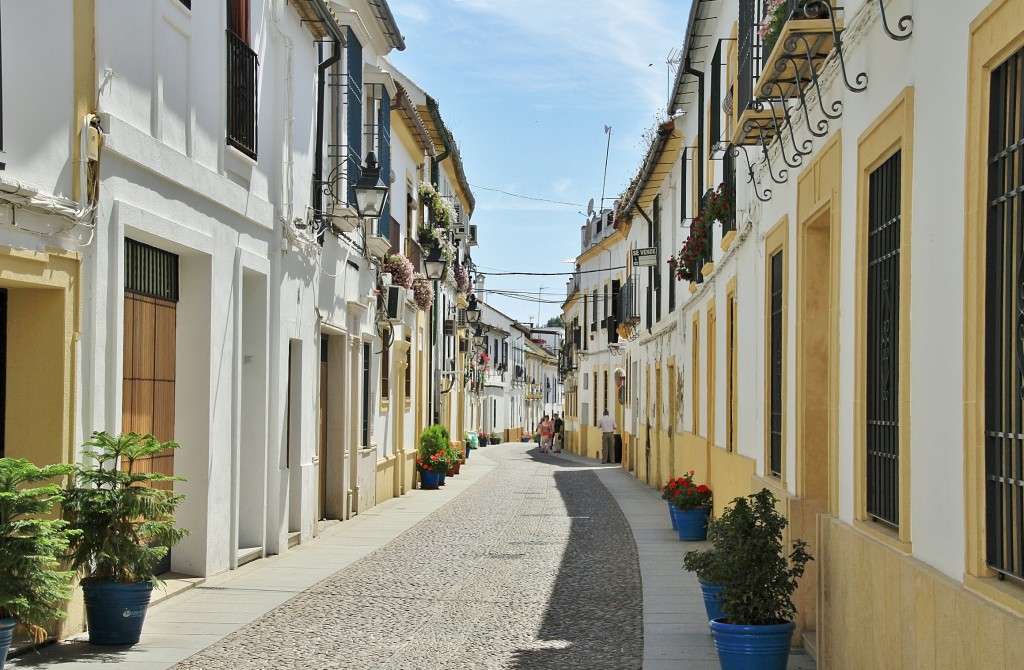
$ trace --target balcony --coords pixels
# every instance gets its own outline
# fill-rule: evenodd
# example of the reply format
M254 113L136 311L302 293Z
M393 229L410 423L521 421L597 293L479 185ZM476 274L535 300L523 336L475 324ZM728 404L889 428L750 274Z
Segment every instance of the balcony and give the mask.
M640 322L637 280L633 277L629 277L619 289L618 298L616 305L616 320L619 324L632 325Z
M740 108L733 137L733 144L748 146L759 145L766 148L791 120L788 100L799 99L800 106L806 107L805 92L812 87L816 90L818 103L826 119L838 119L841 103L835 102L828 111L820 97L819 77L830 55L835 52L842 61L841 36L844 21L834 15L838 10L823 0L790 0L778 10L784 15L776 30L766 35L762 44L757 27L765 19L759 16L760 2L742 12L742 5L749 5L752 0L747 0L741 4L741 58L738 84ZM812 128L809 117L805 112L804 116L811 134L821 138L827 132L828 121L823 119ZM857 77L859 88L846 84L854 91L862 90L866 84L866 74ZM842 64L845 79L845 62ZM757 22L749 23L756 16Z
M257 153L257 97L258 61L256 53L238 36L233 31L227 30L227 143L255 160Z

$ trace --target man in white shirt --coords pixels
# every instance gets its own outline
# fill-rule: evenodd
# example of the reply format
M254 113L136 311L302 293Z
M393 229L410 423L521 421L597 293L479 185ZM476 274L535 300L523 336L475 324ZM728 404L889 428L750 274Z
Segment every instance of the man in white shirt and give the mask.
M608 410L605 409L602 416L598 421L598 426L602 432L602 463L613 463L615 455L614 450L614 437L617 426L613 418L609 416Z

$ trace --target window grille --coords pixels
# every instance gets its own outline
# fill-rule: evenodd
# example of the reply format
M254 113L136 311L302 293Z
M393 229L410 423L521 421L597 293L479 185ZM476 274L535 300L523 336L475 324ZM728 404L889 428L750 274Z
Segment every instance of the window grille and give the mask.
M759 77L762 65L762 45L758 27L763 17L763 4L761 0L740 0L739 7L738 50L738 67L736 105L737 116L749 107L754 98L754 85Z
M242 38L231 30L227 30L227 143L254 159L257 154L257 97L258 63L257 55Z
M770 449L769 466L771 475L781 476L782 462L782 419L783 415L782 398L782 366L783 348L782 344L783 324L783 255L781 249L771 256L770 267L771 279L770 292L770 323L769 344L770 358L769 362L770 372L769 384Z
M991 77L988 211L987 216L985 348L985 461L986 561L999 575L1024 580L1024 376L1024 340L1024 291L1021 283L1024 272L1024 222L1021 218L1024 176L1019 167L1024 154L1024 121L1018 113L1024 103L1024 50L1020 50L993 71Z
M867 310L866 448L867 462L867 512L873 519L895 526L899 526L899 378L898 371L900 238L901 232L900 201L900 180L901 153L897 151L871 174L869 180Z
M362 446L365 448L370 446L370 414L371 392L371 347L369 343L363 343L362 348L362 399L361 430Z
M126 238L124 266L125 280L124 287L126 291L164 300L177 302L179 295L178 272L178 255Z

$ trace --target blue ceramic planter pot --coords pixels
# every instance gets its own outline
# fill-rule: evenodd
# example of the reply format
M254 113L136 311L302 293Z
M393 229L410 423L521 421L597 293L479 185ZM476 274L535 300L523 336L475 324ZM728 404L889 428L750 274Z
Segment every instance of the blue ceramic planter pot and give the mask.
M729 624L718 618L710 621L711 633L714 639L722 670L786 670L792 634L795 628L795 622L758 626L746 626Z
M718 594L724 586L720 584L715 584L699 581L703 596L704 603L709 622L714 619L725 619L725 614L720 610L717 598Z
M10 645L12 640L15 621L13 618L0 618L0 670L3 670Z
M707 528L708 520L711 510L710 506L682 510L673 507L676 526L680 541L704 541L707 537Z
M440 486L444 486L445 485L446 477L446 473L438 473L439 477L438 485Z
M421 489L436 489L439 487L441 474L421 469L420 471Z
M90 643L102 645L132 645L139 641L153 586L151 581L129 584L98 582L86 582L82 584L88 624L89 639Z
M669 513L673 530L677 530L677 525L676 518L675 509L671 501L666 501L668 506Z

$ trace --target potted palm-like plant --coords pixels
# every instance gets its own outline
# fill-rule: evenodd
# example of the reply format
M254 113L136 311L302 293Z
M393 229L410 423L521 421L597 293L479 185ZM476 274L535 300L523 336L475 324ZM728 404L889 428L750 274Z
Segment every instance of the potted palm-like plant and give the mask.
M775 508L776 500L767 488L757 493L734 499L719 518L710 523L707 536L712 545L708 550L688 552L684 558L684 568L695 571L701 582L714 582L721 586L716 602L724 616L711 619L710 626L723 670L752 667L785 670L796 612L792 597L807 562L812 559L803 540L794 540L788 557L784 551L783 532L789 521Z
M74 572L62 570L58 560L66 554L69 534L64 520L45 518L60 499L60 486L55 483L34 485L69 474L70 465L54 465L40 468L24 459L0 458L0 669L3 668L16 623L23 625L35 642L40 642L48 635L44 627L65 616L63 605L71 596L71 582Z
M76 465L64 496L63 515L77 533L70 541L71 567L81 572L90 642L97 644L134 644L138 641L156 577L153 570L171 547L187 535L188 531L175 525L174 513L185 496L152 485L185 480L158 472L142 472L135 466L139 460L179 447L174 441L162 442L150 435L131 433L113 436L105 432L95 432L83 448L83 454L91 462Z

